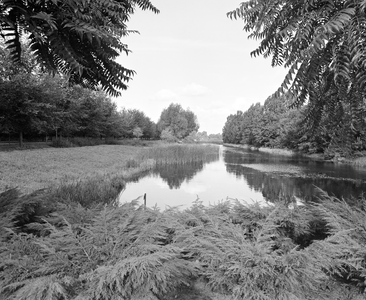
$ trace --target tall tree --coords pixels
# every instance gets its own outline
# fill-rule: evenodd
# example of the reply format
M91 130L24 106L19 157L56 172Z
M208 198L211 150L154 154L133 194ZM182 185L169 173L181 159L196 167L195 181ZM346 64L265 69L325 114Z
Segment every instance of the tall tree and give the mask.
M23 145L23 134L25 133L34 131L39 133L44 132L48 129L48 125L54 114L54 106L46 100L46 96L44 92L39 86L39 82L24 75L18 75L11 81L0 82L0 132L17 132L19 135L19 141L21 148Z
M222 132L223 140L226 144L227 143L239 144L242 140L243 134L241 128L243 120L243 112L241 111L236 111L238 112L234 115L227 116L227 120L223 128L223 134Z
M199 127L198 121L196 115L188 109L184 110L180 104L175 104L171 103L169 107L163 110L157 125L160 132L168 132L178 139L182 139L188 136L192 132L197 131Z
M281 94L286 93L294 100L292 105L299 106L308 103L308 121L312 128L316 128L320 122L323 111L327 109L333 118L343 114L344 106L351 106L351 121L348 125L355 136L359 135L360 112L365 106L364 101L366 94L366 47L364 47L366 40L366 1L362 0L346 0L308 1L300 0L249 0L241 3L240 7L228 13L230 18L242 18L245 24L244 30L250 33L248 37L261 40L259 47L250 54L256 56L272 57L272 66L282 66L289 67L289 71L277 93ZM342 126L343 118L338 118L338 126Z
M11 52L13 60L20 60L22 48L20 41L22 35L28 35L31 47L39 62L44 68L54 72L60 72L68 75L69 81L93 88L100 86L111 95L119 95L119 90L127 88L126 84L135 73L119 64L114 60L121 52L130 53L127 45L123 43L121 38L131 33L126 24L137 7L157 13L160 11L147 0L46 0L40 1L0 0L0 35L6 38L6 42Z

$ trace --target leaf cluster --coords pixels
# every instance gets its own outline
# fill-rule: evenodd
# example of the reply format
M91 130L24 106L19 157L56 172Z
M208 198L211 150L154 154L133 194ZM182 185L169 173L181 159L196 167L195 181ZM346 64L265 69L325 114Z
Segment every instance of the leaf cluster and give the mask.
M35 53L39 63L45 68L53 72L60 72L69 76L70 82L93 88L100 86L108 93L115 96L119 95L119 90L127 88L126 84L135 73L114 61L121 52L127 53L131 52L121 39L133 31L128 30L126 24L137 7L159 13L158 9L153 6L149 0L84 0L80 1L72 0L62 1L58 0L36 1L2 0L0 4L0 34L6 38L6 43L14 60L20 60L22 49L20 40L23 35L27 35L30 41L31 50Z
M242 3L239 8L228 13L229 18L242 18L245 24L244 30L250 33L248 38L259 39L261 45L250 54L254 56L261 55L272 58L272 66L284 66L290 69L276 95L287 94L294 100L292 106L300 106L306 103L309 104L307 116L310 128L317 127L325 111L330 114L332 119L339 122L334 126L340 126L343 120L338 115L342 115L344 106L351 106L352 130L357 133L357 125L361 118L358 112L364 105L366 81L365 57L366 53L364 45L366 30L365 2L361 0L353 1L342 0L320 1L291 1L285 0L281 1L273 0L268 1L250 0Z

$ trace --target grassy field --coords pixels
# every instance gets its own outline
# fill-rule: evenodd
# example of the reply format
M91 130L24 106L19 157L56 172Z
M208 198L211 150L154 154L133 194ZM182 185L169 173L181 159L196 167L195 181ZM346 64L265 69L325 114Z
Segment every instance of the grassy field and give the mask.
M117 197L123 187L125 178L161 163L171 163L206 159L218 150L209 146L175 145L168 147L136 147L119 145L76 148L17 151L0 153L2 188L18 185L22 193L48 186L52 188L24 195L14 188L0 194L0 300L28 300L81 299L92 300L127 299L142 300L151 299L172 300L224 300L245 299L272 300L292 299L323 300L366 299L366 264L365 260L366 238L366 201L362 196L352 206L323 192L319 203L291 207L280 202L262 207L257 204L248 205L240 202L224 201L206 208L199 200L186 210L172 208L162 211L145 207L135 200L121 204Z
M129 162L138 155L144 149L140 147L113 145L103 145L99 146L74 148L53 148L4 152L0 152L0 193L8 188L19 187L20 191L26 193L61 183L70 182L81 179L104 175L109 173L118 174L125 172Z

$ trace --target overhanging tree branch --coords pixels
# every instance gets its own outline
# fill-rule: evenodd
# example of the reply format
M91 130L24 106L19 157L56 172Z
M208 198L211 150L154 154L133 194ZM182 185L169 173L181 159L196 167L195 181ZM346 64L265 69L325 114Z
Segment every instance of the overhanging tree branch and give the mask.
M13 61L20 60L21 50L20 37L25 34L29 35L31 49L35 54L39 62L45 68L53 72L60 72L69 76L70 82L80 84L86 87L95 88L99 86L111 95L118 96L121 90L126 89L128 81L133 77L134 71L127 69L114 61L121 52L129 53L130 51L126 45L122 43L121 39L133 31L128 30L126 24L137 7L143 10L149 10L159 14L158 9L148 0L56 0L35 1L2 0L0 4L0 34L6 37L8 47L11 51Z

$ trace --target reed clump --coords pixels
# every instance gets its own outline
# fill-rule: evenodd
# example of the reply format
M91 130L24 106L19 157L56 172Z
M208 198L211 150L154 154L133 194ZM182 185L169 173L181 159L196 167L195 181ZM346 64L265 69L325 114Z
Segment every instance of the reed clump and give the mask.
M158 164L183 163L187 163L201 161L205 162L212 161L218 159L220 149L218 145L199 145L184 144L180 145L161 145L146 149L140 155L140 160L153 159Z

